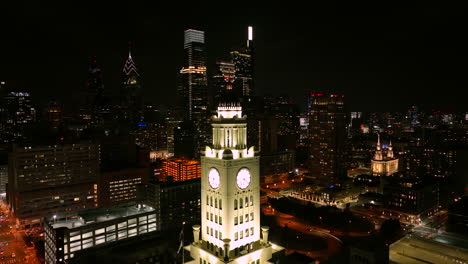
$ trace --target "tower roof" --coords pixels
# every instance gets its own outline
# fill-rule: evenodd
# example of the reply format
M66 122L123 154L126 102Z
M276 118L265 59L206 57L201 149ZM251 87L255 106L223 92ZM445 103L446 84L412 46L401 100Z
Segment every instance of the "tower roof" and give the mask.
M241 106L239 97L238 96L233 90L225 90L221 95L219 101L219 105L217 106L224 107L239 107Z
M133 73L139 76L136 65L132 58L131 53L131 42L129 45L129 52L128 57L126 61L123 69L123 73L127 76L131 75Z

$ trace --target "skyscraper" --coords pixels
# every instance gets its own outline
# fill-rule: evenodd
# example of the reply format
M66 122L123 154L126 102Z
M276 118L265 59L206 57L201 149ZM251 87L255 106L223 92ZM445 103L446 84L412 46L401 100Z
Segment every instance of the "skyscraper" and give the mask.
M122 109L123 119L127 121L131 126L135 126L141 119L141 110L142 106L141 97L141 78L131 54L131 50L129 47L129 53L123 69L122 85L120 97L120 105Z
M208 134L209 126L207 121L208 111L208 90L206 64L206 52L204 36L204 32L192 29L189 29L184 32L184 63L180 73L180 77L181 83L179 91L181 96L181 104L184 110L184 119L194 124L194 132L193 137L195 144L195 151L194 156L198 156L198 151L202 149L202 146L206 145L209 140Z
M248 28L248 37L247 41L246 46L238 50L231 51L231 56L232 60L235 65L235 72L236 78L234 84L234 89L240 94L244 96L254 96L254 80L253 82L254 74L253 51L253 29L250 25Z
M310 94L309 119L310 151L310 168L312 175L317 177L323 185L328 185L337 184L341 178L346 176L346 172L344 158L345 156L344 151L346 135L346 115L344 109L344 95L338 94L314 92Z
M217 105L220 97L224 92L224 91L228 89L232 89L232 85L235 80L235 64L230 61L224 61L220 60L216 62L216 67L214 75L212 76L212 80L210 85L213 87L214 97L214 105Z
M208 102L206 63L206 52L204 36L204 32L192 29L189 29L184 32L184 64L180 72L182 84L181 85L182 103L185 109L184 113L187 120L192 120L197 121L206 118L206 114Z

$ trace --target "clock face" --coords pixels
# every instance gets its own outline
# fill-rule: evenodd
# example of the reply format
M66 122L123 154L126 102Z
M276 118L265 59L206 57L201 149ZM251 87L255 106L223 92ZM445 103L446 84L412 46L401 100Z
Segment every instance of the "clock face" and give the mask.
M218 170L214 168L211 168L208 175L208 178L210 186L214 189L218 188L220 184L220 176Z
M239 171L237 174L237 179L236 177L237 184L240 189L244 189L248 187L251 181L251 176L250 171L246 168L244 168L240 170Z

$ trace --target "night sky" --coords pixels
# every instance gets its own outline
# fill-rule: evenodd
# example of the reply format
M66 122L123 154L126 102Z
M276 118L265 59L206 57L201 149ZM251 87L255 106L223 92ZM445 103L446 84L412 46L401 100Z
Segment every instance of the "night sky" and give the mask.
M454 6L424 6L356 5L340 6L335 5L289 6L273 2L266 6L250 6L240 2L216 7L185 5L182 1L175 6L129 4L125 6L86 4L62 6L47 6L40 2L4 9L1 24L3 37L1 41L0 79L7 81L10 87L27 90L41 103L55 98L68 106L86 82L88 63L93 55L103 67L105 89L108 94L117 94L123 65L127 56L128 42L134 42L133 55L143 77L145 101L158 104L175 102L177 73L182 62L183 50L183 30L189 28L205 30L209 67L219 58L226 57L232 48L244 45L249 24L254 26L256 89L259 94L289 94L300 103L304 102L306 92L313 89L342 91L346 94L349 110L376 111L403 111L413 104L418 104L424 109L445 109L449 107L459 110L468 110L461 97L466 89L465 72L465 41L466 29L462 20L464 9Z

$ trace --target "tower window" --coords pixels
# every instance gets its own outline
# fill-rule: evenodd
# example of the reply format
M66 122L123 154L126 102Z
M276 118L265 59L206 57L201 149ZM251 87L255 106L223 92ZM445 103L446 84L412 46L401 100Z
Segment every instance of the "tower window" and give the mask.
M241 229L240 234L240 239L243 239L243 231Z
M222 232L219 232L219 239L222 239ZM222 253L222 252L221 251L221 253Z
M213 200L211 196L210 199L210 206L213 206Z
M254 228L252 227L251 226L250 231L251 235L254 235Z
M209 205L209 197L207 194L206 199L206 205Z
M219 216L215 215L215 223L218 223L218 217Z
M237 225L238 223L238 219L237 215L234 219L234 224Z
M247 208L249 204L248 203L249 199L248 201L248 197L246 197L245 200L245 205Z
M243 222L243 216L241 214L240 219L240 224L244 223Z
M206 230L208 236L209 234L209 227L207 225Z
M245 214L245 221L248 222L249 220L249 215L247 214Z
M215 208L218 208L218 202L216 198L215 199Z
M251 194L250 199L250 205L253 206L253 197Z
M235 232L234 236L234 240L237 241L238 239L238 232Z
M222 225L222 218L223 217L219 216L219 224Z
M234 202L234 210L237 210L238 204L237 199L235 199Z
M242 210L243 206L243 200L241 197L239 200L239 208L241 208Z
M222 209L222 199L219 199L219 209Z
M250 213L250 221L253 221L254 219L254 213Z
M209 220L209 212L206 212L206 219Z
M246 229L245 232L246 237L250 236L249 235L249 229Z
M213 215L214 214L210 213L210 221L213 221Z

